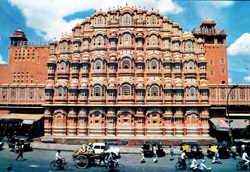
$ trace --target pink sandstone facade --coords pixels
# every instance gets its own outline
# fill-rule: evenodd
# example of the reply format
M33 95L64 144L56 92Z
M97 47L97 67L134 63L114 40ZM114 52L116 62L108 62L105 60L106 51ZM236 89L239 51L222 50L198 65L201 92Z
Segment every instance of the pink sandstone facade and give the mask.
M110 10L108 12L98 11L75 26L72 30L72 34L63 34L59 41L53 40L49 45L29 45L24 33L16 33L11 38L9 65L0 66L1 71L6 67L6 73L0 72L1 83L0 101L3 105L44 107L44 135L83 136L166 136L209 136L209 118L216 116L226 116L226 99L229 89L233 86L228 83L226 44L226 37L225 30L216 28L213 20L208 19L204 20L199 28L195 28L192 32L182 32L181 26L153 10L146 11L145 9L126 7ZM250 97L250 86L240 85L238 89L231 90L229 105L233 108L237 106L248 109ZM2 108L2 111L6 110L13 111L7 108Z

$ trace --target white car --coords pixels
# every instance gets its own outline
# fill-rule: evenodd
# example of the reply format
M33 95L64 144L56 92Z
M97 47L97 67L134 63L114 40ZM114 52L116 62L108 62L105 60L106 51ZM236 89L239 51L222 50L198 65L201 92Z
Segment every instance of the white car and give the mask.
M111 147L107 146L109 145L105 145L105 143L93 143L93 148L95 153L100 154L104 152L109 153L114 152L116 156L116 157L120 158L120 150L119 148Z

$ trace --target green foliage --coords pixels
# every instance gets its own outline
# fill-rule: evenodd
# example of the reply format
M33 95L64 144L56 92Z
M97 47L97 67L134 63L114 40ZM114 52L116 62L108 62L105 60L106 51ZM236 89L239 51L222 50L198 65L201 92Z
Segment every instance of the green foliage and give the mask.
M241 131L241 134L243 138L250 138L250 126L249 124L246 128Z

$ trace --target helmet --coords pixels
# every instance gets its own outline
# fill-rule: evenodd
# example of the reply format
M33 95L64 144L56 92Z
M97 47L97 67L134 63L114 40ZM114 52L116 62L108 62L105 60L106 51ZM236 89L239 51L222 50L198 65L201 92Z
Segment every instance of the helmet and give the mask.
M202 162L203 163L207 162L203 159Z
M89 144L90 145L92 145L91 141Z

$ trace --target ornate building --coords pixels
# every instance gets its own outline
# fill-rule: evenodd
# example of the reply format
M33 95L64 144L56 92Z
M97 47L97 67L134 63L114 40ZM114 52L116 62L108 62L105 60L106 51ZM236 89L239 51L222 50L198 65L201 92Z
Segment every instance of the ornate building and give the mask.
M60 41L54 40L50 43L50 47L38 45L36 52L39 59L40 54L38 50L46 49L43 60L47 60L47 65L41 65L48 75L41 81L36 84L45 84L43 101L44 111L44 135L114 136L208 136L209 130L209 119L211 115L217 113L216 106L223 106L222 116L225 115L225 98L216 97L222 86L226 95L231 86L228 83L226 43L226 35L224 29L215 28L215 21L208 19L204 20L199 28L195 28L192 32L182 32L182 27L156 11L127 7L122 8L95 12L91 17L87 17L81 24L77 24L72 30L72 34L63 34ZM245 97L243 105L248 107L250 98L249 87L242 86ZM15 50L24 46L16 43L20 40L12 37L11 49ZM29 87L32 82L27 81L25 88ZM23 49L27 50L29 46L26 43ZM11 85L7 85L8 90L13 87ZM28 41L24 38L20 41L24 42ZM2 85L2 91L3 95L4 86ZM16 84L19 88L22 84Z

